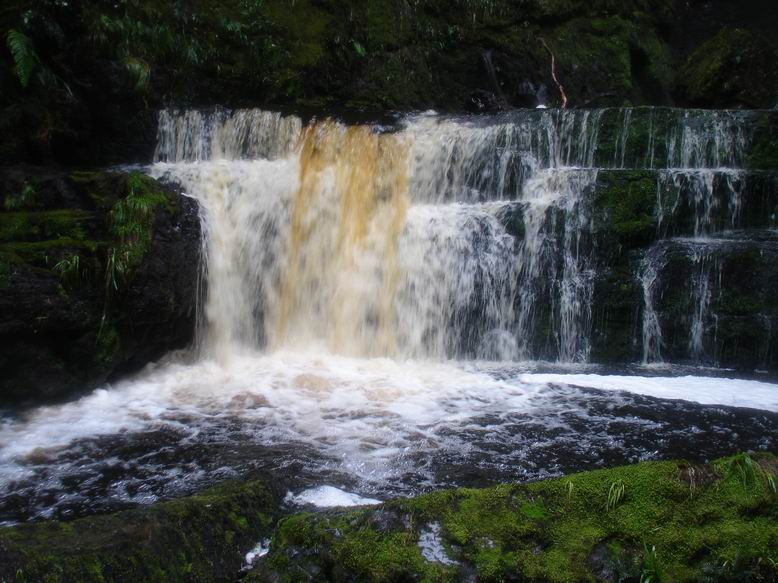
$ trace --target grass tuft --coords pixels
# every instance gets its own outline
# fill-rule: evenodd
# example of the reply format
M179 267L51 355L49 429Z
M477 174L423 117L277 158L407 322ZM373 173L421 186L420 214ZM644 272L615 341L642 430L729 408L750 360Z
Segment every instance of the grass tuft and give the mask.
M735 476L746 490L756 482L757 470L756 465L752 458L747 453L740 453L733 457L728 466L728 472L730 476Z
M626 487L623 480L617 480L610 485L606 503L606 509L610 511L616 508L623 501L626 491Z

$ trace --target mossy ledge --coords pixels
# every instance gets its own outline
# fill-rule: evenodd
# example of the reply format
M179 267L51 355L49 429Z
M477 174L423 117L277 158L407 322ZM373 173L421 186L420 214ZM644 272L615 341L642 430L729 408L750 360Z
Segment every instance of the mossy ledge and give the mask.
M233 581L243 563L245 552L271 532L279 499L262 481L225 483L196 495L148 507L81 519L66 523L54 522L30 524L0 529L0 581L19 583L46 582L122 582Z
M281 521L272 539L270 551L246 581L426 581L728 581L733 580L774 581L778 574L778 497L775 490L778 460L771 454L739 455L702 465L674 462L652 462L585 473L528 484L442 491L359 510L296 514Z

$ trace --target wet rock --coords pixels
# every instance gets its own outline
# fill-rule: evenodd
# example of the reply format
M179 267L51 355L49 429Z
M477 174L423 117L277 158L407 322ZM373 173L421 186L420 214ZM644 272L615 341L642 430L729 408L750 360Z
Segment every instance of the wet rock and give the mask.
M0 297L0 403L37 401L66 396L73 391L90 389L117 374L133 370L171 350L187 346L193 338L200 248L200 228L196 202L163 188L140 173L96 172L66 173L21 166L2 172L3 208L0 212Z

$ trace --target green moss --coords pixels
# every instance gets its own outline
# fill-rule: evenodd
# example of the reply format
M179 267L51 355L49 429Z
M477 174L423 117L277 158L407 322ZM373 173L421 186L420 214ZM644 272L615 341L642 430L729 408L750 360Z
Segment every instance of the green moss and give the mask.
M18 212L0 213L0 242L31 241L61 238L67 238L81 240L85 238L85 223L93 218L94 214L83 210L62 209L42 212Z
M594 233L615 235L619 242L628 246L643 244L651 240L656 230L657 220L655 216L656 194L657 186L655 173L651 171L611 171L599 173L594 202L595 212Z
M777 93L775 68L778 61L775 50L767 42L746 30L724 28L716 35L701 45L690 55L678 74L677 84L678 92L688 104L710 107L724 107L736 105L755 108L768 108L774 106Z
M749 566L761 568L778 558L778 496L771 490L769 477L778 474L775 457L764 455L753 458L739 457L721 459L706 467L672 462L650 462L523 485L506 485L484 489L464 489L432 493L408 500L390 502L377 509L295 515L281 522L271 544L271 553L256 578L274 573L283 580L295 580L290 574L301 567L300 556L308 567L338 574L337 565L346 570L330 580L390 581L403 577L409 580L457 581L458 568L427 561L419 552L420 533L430 521L440 523L442 541L451 559L472 566L482 581L498 581L518 577L547 581L592 580L595 550L603 547L602 560L617 578L661 573L670 581L698 581L711 565L722 565L730 556L749 556ZM624 495L618 504L608 504L613 484L624 484ZM747 464L752 477L745 480L739 468Z
M241 566L243 553L267 534L275 512L276 500L261 482L224 484L195 496L158 504L148 508L77 520L70 523L47 522L0 529L0 546L5 551L0 558L0 579L12 580L17 569L21 569L28 581L46 581L55 582L76 581L88 583L107 581L117 582L158 581L162 582L228 580L235 576ZM245 521L244 528L234 529L232 515Z
M754 120L753 126L752 145L747 160L747 164L750 169L778 170L778 120L775 115L764 113Z
M59 260L60 256L76 253L88 254L95 254L104 244L98 241L80 240L68 238L60 238L53 240L30 242L17 242L0 244L0 253L7 253L19 258L22 262L45 269L52 269Z
M655 102L663 87L669 84L672 75L670 54L665 42L656 35L650 27L640 26L633 17L608 16L604 15L593 18L578 18L572 19L554 28L548 36L548 43L556 57L557 67L563 77L567 95L572 103L583 105L593 98L598 103L610 103L614 105L637 104ZM592 94L593 87L597 89L597 94Z
M4 201L4 206L6 210L11 210L30 209L35 207L36 203L36 193L35 188L26 182L18 194L7 195Z
M121 341L120 336L115 326L110 323L103 323L97 335L95 350L95 357L97 365L104 370L110 370L116 361L121 349Z

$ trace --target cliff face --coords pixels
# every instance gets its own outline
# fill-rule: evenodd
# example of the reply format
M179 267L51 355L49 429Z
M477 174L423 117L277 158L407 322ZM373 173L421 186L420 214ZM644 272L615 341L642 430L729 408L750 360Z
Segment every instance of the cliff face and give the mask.
M7 11L0 22L7 47L2 51L0 121L4 134L0 150L5 160L54 161L84 165L147 158L153 141L154 112L161 104L260 104L320 111L376 112L392 109L490 110L513 107L560 104L565 97L570 107L618 105L698 105L708 107L772 107L776 104L775 45L768 33L777 18L758 1L705 3L646 0L580 2L568 0L475 0L410 2L398 0L287 0L155 3L142 1L111 6L85 0L77 3L44 2L26 10Z
M201 230L195 201L166 190L145 175L107 172L64 172L22 167L2 172L2 210L0 214L0 369L0 404L54 398L98 385L118 372L134 369L192 341L194 327Z

